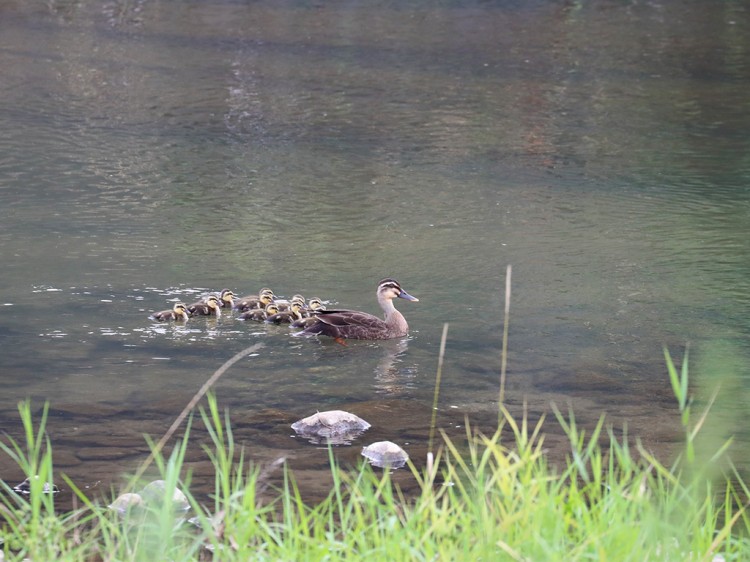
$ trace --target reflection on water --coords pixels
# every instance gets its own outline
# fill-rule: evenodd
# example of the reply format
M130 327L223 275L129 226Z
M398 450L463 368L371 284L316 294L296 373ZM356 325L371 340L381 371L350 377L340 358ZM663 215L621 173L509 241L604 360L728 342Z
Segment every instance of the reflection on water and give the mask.
M408 348L408 338L402 338L383 342L379 342L382 353L382 357L376 365L374 370L375 376L376 386L384 393L397 395L403 393L417 376L417 367L407 368L400 365Z
M739 1L712 7L675 2L494 2L372 4L96 2L5 2L0 7L0 244L3 260L0 336L2 365L0 419L10 435L19 435L16 402L51 400L50 434L60 456L56 465L84 483L110 482L148 452L142 434L160 435L218 365L255 341L265 348L235 365L221 378L215 392L237 423L236 436L263 462L285 455L316 489L325 471L326 454L292 437L288 424L317 410L349 409L374 425L365 438L410 445L411 459L423 459L442 325L450 323L438 423L461 436L465 415L486 431L496 420L505 267L514 265L507 405L538 418L553 402L574 405L580 423L594 423L604 410L665 456L675 438L675 407L664 372L662 345L680 354L686 343L706 370L726 372L729 388L743 388L750 351L750 274L748 129L748 12ZM242 295L268 285L281 294L315 295L345 307L375 312L374 283L392 275L415 289L421 303L403 309L413 330L407 340L340 344L291 338L288 328L238 322L232 313L175 324L155 324L148 314L226 287ZM358 462L360 442L336 450L344 462ZM696 372L696 389L714 385L713 378ZM732 365L717 370L715 345ZM729 400L722 412L741 413L739 402ZM737 448L750 451L743 435Z

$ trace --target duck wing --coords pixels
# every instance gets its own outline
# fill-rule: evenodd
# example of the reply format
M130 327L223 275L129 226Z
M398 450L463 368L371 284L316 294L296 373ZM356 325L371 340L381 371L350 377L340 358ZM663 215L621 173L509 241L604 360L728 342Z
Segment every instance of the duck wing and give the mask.
M315 315L320 321L329 325L342 327L345 326L375 326L384 325L384 321L380 318L371 314L359 311L349 310L325 310L316 312Z
M384 321L378 317L365 312L348 310L326 310L314 312L314 316L317 321L303 330L302 334L320 334L336 338L365 339L384 339L388 337L388 328Z

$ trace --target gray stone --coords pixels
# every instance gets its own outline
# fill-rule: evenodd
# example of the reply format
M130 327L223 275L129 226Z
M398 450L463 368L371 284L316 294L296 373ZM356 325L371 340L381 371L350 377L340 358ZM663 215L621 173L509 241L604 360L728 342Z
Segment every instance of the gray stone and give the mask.
M409 458L408 454L398 445L389 441L380 441L363 448L362 455L368 459L372 465L380 467L391 468L399 468L404 466Z
M371 427L369 423L355 415L341 410L331 410L317 413L293 423L291 427L298 434L307 438L314 443L347 444Z

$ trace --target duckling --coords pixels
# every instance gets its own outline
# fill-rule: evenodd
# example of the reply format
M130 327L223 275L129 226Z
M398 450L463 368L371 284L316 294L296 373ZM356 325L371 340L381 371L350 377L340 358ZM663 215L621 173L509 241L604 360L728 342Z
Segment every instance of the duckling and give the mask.
M173 309L160 311L153 314L148 318L158 321L168 321L172 320L179 321L187 321L189 317L187 308L185 304L180 302L174 304Z
M404 291L396 279L386 278L379 282L376 292L376 296L379 304L384 313L384 319L365 312L349 310L320 310L315 313L316 322L293 335L316 335L320 334L332 337L341 344L345 338L369 340L399 338L408 334L408 325L404 317L395 307L393 303L394 297L417 302L418 299Z
M253 309L262 309L270 303L274 301L275 296L272 290L268 288L262 288L257 295L250 295L236 300L233 307L242 312Z
M305 328L314 324L317 320L315 313L317 311L321 311L326 309L320 298L311 298L305 308L301 312L303 317L291 323L291 327L296 328Z
M303 310L303 316L310 317L315 311L320 310L324 310L327 308L323 304L322 299L315 297L310 299L306 306Z
M275 299L274 303L278 305L281 312L285 312L290 310L293 303L299 303L302 309L305 307L305 297L299 294L294 294L289 300L283 299Z
M252 309L242 313L237 317L241 320L251 320L259 322L266 320L266 318L279 312L278 306L274 303L270 303L263 309Z
M214 316L218 317L221 316L221 304L218 297L215 295L210 295L205 298L205 300L194 303L188 306L187 309L191 316Z
M220 304L222 308L227 308L232 309L234 305L234 298L236 295L229 289L223 289L218 296L219 298Z
M274 314L265 319L265 322L274 324L291 323L302 318L302 305L297 301L291 301L289 310L281 311Z

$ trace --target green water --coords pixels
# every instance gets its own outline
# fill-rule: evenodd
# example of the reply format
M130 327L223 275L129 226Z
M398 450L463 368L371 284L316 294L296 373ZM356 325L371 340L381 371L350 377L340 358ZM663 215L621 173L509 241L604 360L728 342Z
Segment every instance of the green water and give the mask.
M220 363L256 341L265 347L229 370L216 387L220 402L238 423L236 434L259 462L286 456L314 494L326 471L326 451L294 437L288 424L317 410L343 408L365 417L374 427L351 447L336 449L344 461L356 462L362 444L389 438L424 458L442 324L449 323L438 424L460 436L466 419L488 431L496 419L506 266L513 265L507 402L518 413L526 402L531 418L571 403L583 425L595 422L603 412L665 456L680 436L662 353L664 344L678 357L690 345L696 393L724 382L716 432L739 432L738 456L750 451L744 426L750 349L750 95L750 14L743 2L565 2L371 3L85 1L7 2L0 7L0 288L0 421L8 434L20 436L15 404L26 397L51 403L50 435L59 457L57 466L83 485L104 487L147 452L142 434L160 435ZM153 325L148 314L226 287L244 295L269 285L280 295L318 296L340 306L377 312L374 287L385 276L394 276L421 302L397 304L412 326L409 341L338 344L290 337L287 329L240 323L230 313L218 320L193 319L185 326ZM205 457L198 449L192 457L199 480ZM2 477L12 481L18 471L2 460Z

